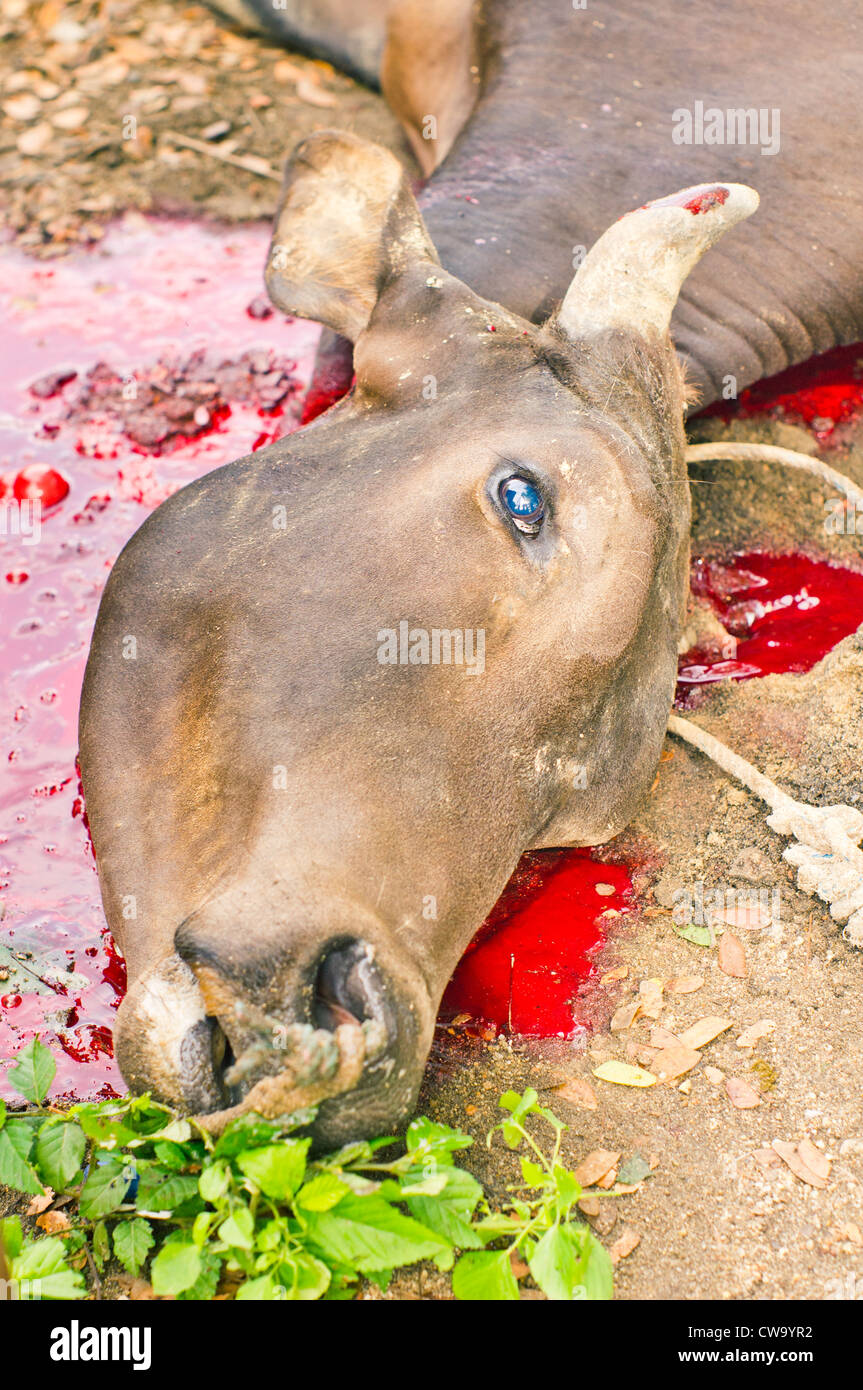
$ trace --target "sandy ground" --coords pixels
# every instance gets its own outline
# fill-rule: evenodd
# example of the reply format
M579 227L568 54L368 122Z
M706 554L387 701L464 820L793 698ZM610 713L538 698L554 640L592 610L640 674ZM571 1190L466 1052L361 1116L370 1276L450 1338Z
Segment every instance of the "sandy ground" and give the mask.
M598 990L597 1016L604 1019L634 998L642 981L702 977L693 993L663 993L652 1017L612 1033L601 1026L581 1049L563 1051L495 1043L461 1064L430 1067L422 1100L425 1110L482 1136L497 1118L496 1099L505 1087L535 1084L570 1125L564 1154L574 1164L598 1149L643 1158L652 1170L631 1194L589 1202L587 1216L619 1257L616 1293L623 1299L812 1299L863 1296L863 1122L859 1004L863 961L820 905L798 892L759 801L672 739L649 802L613 853L640 861L643 910L607 945L601 966L616 975ZM66 4L4 0L2 65L24 74L6 82L0 131L5 226L36 255L50 255L99 237L106 219L126 206L237 219L267 216L274 208L277 183L180 145L177 133L275 170L297 137L336 123L385 142L405 156L401 135L379 100L326 67L228 31L205 11L137 1ZM863 800L863 628L806 676L784 676L717 688L694 717L754 762L791 793L819 804ZM823 489L771 467L719 465L695 482L694 547L718 557L736 549L793 549L863 568L863 538L824 535ZM757 888L779 893L779 916L770 929L729 928L746 954L742 977L731 977L720 968L717 948L694 945L674 933L669 907L675 888L694 890L700 880L707 888ZM686 1078L636 1090L596 1080L592 1069L609 1058L650 1066L652 1029L678 1033L709 1015L730 1022ZM810 433L776 423L725 426L696 424L696 437L761 438L814 452ZM770 1145L808 1140L830 1165L821 1187L800 1179ZM480 1142L469 1161L494 1194L516 1177L514 1161ZM434 1270L399 1276L386 1298L447 1298L449 1285ZM863 483L863 425L830 452L830 462ZM753 1108L738 1108L730 1100L727 1079L747 1082ZM737 1045L742 1030L767 1021L774 1026L748 1048ZM123 139L124 119L137 119L135 139Z

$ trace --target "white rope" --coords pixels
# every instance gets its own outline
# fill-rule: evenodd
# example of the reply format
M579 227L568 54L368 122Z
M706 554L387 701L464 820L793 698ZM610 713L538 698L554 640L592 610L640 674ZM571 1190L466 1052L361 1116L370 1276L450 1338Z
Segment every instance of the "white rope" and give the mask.
M782 857L797 868L797 886L810 896L814 891L829 907L834 921L845 922L843 936L854 945L863 947L863 851L858 847L863 834L863 813L845 804L817 808L795 800L746 760L697 725L672 713L668 722L669 731L698 749L769 805L773 811L766 824L778 834L793 836L796 842L786 847Z
M798 469L824 481L858 507L863 509L863 489L849 478L815 457L777 446L740 442L719 442L688 445L684 455L687 463L718 461L778 463Z

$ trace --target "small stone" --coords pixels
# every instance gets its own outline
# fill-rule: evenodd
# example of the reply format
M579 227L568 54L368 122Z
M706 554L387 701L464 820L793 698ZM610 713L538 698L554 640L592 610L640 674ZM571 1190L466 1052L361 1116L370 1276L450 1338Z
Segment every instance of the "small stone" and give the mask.
M600 882L595 885L595 891L601 896L606 897L614 895L615 890L613 885L605 882Z

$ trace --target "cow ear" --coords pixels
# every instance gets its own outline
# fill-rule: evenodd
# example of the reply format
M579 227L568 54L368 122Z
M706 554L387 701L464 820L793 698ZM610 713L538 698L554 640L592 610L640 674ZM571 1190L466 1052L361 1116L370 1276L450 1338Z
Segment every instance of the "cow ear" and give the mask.
M581 264L555 318L558 326L570 339L578 340L609 329L623 328L664 337L685 278L703 255L729 228L758 209L759 195L747 185L718 183L695 186L650 203L621 218L600 237Z
M366 327L382 289L419 259L438 266L438 257L425 228L401 165L389 151L344 132L322 131L301 142L288 161L265 276L268 293L277 307L290 314L320 322L354 342Z

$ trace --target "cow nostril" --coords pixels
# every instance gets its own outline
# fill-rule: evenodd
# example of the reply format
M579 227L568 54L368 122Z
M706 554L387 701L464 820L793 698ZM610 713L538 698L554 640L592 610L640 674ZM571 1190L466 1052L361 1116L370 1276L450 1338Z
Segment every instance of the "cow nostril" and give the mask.
M380 984L369 947L360 941L351 941L329 949L318 966L312 1009L312 1021L314 1026L333 1030L341 1024L358 1023L382 1017L382 996Z

